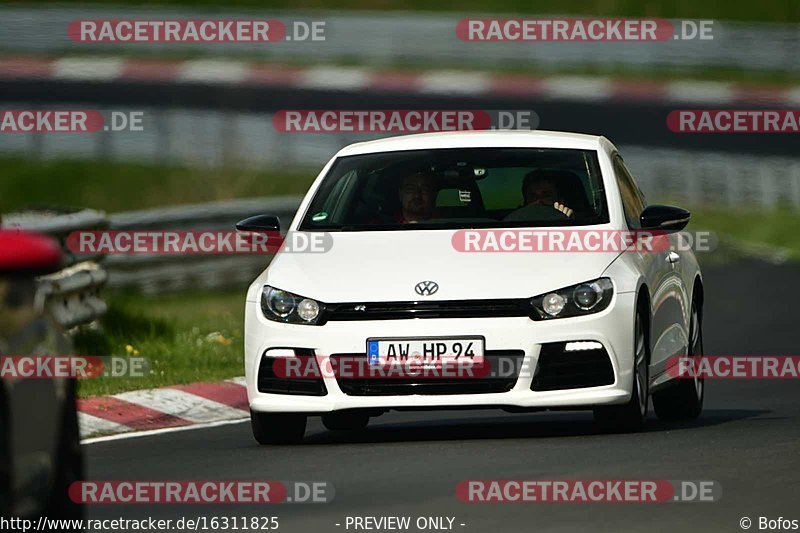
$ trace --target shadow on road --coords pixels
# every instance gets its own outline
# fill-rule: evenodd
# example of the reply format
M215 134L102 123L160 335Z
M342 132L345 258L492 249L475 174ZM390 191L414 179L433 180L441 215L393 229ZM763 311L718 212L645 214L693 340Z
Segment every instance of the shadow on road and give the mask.
M354 432L340 432L324 431L310 434L304 439L303 444L339 444L424 441L432 441L531 438L559 438L609 435L602 432L587 413L573 413L569 414L523 415L497 417L459 418L431 421L381 423L380 418L374 419L366 430ZM766 410L719 409L706 411L698 420L676 423L664 423L651 416L642 434L705 428L754 417L770 412Z

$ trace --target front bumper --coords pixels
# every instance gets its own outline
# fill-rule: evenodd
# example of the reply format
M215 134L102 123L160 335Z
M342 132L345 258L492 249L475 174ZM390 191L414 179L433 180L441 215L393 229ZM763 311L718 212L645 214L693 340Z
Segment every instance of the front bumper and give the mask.
M354 409L507 407L526 408L577 408L624 403L630 398L632 383L633 353L633 324L635 313L635 293L616 293L608 308L598 314L546 321L534 321L524 317L492 318L441 318L402 320L329 322L322 326L293 325L273 322L264 318L257 302L246 302L245 349L246 380L250 409L260 412L290 412L321 413L339 410ZM469 394L420 394L357 396L345 394L334 376L322 376L327 394L320 396L259 393L257 382L259 366L266 350L273 348L312 348L317 355L364 353L367 337L416 337L469 336L482 335L486 340L485 350L520 350L524 352L523 368L536 369L542 344L575 341L595 341L601 343L608 354L614 374L613 384L583 388L542 391L531 390L532 372L522 372L513 387L508 392Z

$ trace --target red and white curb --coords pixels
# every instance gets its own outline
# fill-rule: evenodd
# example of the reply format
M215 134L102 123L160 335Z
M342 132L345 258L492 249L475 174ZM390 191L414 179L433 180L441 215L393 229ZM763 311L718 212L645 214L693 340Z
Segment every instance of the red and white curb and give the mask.
M223 382L213 383L197 383L186 385L176 385L162 388L127 392L109 396L94 397L78 400L78 415L81 438L86 439L100 435L108 436L126 433L186 427L196 425L245 419L249 417L248 402L243 378L234 378Z
M667 81L639 80L622 80L605 77L563 76L539 76L472 71L403 71L367 68L330 66L298 67L255 63L235 60L201 59L177 61L114 57L65 57L57 59L15 56L0 58L0 79L43 79L65 81L124 82L157 82L265 86L338 91L392 91L421 94L481 96L531 96L536 98L599 101L610 100L684 102L718 105L744 103L783 106L800 106L800 86L757 86L749 84L689 80Z

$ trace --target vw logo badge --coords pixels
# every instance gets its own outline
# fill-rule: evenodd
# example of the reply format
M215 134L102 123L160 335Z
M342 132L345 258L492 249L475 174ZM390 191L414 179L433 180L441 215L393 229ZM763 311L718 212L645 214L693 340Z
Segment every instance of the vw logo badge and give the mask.
M432 295L438 291L439 287L437 283L432 281L423 281L418 283L415 287L415 292L422 296L428 296Z

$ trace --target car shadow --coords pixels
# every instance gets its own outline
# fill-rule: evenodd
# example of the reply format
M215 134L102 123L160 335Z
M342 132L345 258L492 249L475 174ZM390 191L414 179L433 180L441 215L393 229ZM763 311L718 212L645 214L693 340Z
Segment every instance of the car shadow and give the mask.
M560 438L614 435L603 431L594 423L591 413L572 412L568 413L521 414L511 415L414 421L410 422L381 422L379 418L373 419L370 426L364 430L348 432L323 430L309 433L303 441L303 445L324 444L385 443L401 442L530 438L531 439ZM767 410L722 409L705 411L698 420L679 422L663 422L651 415L640 434L687 430L712 427L735 421L756 417L771 412Z

